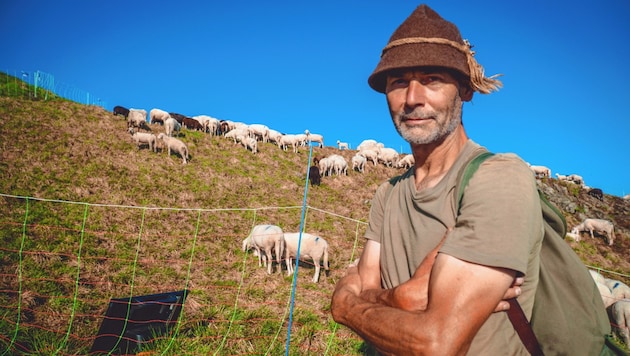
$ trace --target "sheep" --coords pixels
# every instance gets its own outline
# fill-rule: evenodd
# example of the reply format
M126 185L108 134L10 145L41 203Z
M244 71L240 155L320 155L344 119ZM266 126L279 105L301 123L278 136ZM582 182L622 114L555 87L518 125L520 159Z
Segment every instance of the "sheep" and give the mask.
M225 134L226 139L227 138L231 138L233 139L235 144L241 142L246 138L248 137L248 132L246 129L242 128L236 128L232 130L231 130Z
M589 190L587 194L592 196L600 200L601 201L603 201L603 192L601 189L597 188L593 188Z
M206 125L206 132L210 134L211 136L215 136L219 135L220 131L220 120L206 115L201 115Z
M606 278L596 271L589 269L589 271L598 289L603 302L606 308L613 304L615 300L610 289L606 283Z
M544 166L536 165L529 165L530 168L534 174L536 178L550 178L551 176L551 171L548 167Z
M127 117L128 127L133 127L142 128L148 131L151 131L146 122L147 112L143 109L135 109L131 108L133 109L129 109L129 113Z
M152 124L158 123L162 125L164 124L167 119L171 117L169 113L163 110L156 108L154 108L149 112L150 122Z
M614 279L605 278L604 284L610 289L612 295L616 300L623 299L630 299L630 287L624 283Z
M298 135L286 134L281 136L278 142L278 146L285 151L287 151L288 146L292 146L293 150L293 152L298 153L298 147L301 143L300 139Z
M610 306L609 311L609 317L612 325L612 329L627 346L630 346L630 334L629 330L630 326L630 299L623 299L617 301Z
M374 166L376 166L378 161L378 151L377 151L373 149L365 149L360 151L356 154L358 154L366 158L366 160L370 160L373 162Z
M251 248L252 248L257 252L259 265L260 268L264 264L267 269L268 274L272 274L272 251L275 251L276 259L276 263L280 266L283 253L285 246L283 230L279 226L266 224L264 225L258 225L254 226L248 237L242 241L242 248L244 252ZM263 256L262 251L266 254ZM267 259L269 263L267 265Z
M176 138L167 136L164 133L160 133L157 138L163 141L167 147L168 151L168 154L170 157L171 151L178 153L183 159L183 164L187 164L189 153L188 149L184 142Z
M608 245L612 245L615 238L614 227L613 223L610 221L602 219L595 219L587 218L580 224L574 227L570 232L576 234L581 234L582 231L586 231L590 232L591 238L594 238L594 232L602 233L606 233Z
M120 115L124 116L125 120L127 118L130 110L122 106L115 106L113 109L113 114L116 115Z
M181 130L181 125L175 118L171 117L167 118L164 123L165 132L167 136L172 137L175 133L176 132L180 132Z
M328 158L332 164L332 169L330 173L331 176L333 172L338 176L342 175L347 175L347 172L348 164L344 157L334 154L328 157Z
M333 166L333 162L331 158L329 157L325 157L320 159L319 158L317 165L318 165L321 176L330 176L332 173Z
M567 177L568 179L569 180L578 185L584 185L584 180L582 176L576 174L572 174Z
M245 148L249 150L254 154L256 154L258 151L258 144L256 139L252 137L245 137L241 142L241 143Z
M212 127L211 129L212 122L211 117L210 117L206 115L196 115L198 116L193 116L192 119L198 121L201 125L201 131L208 133L209 131L213 129Z
M357 151L370 150L376 150L376 151L385 146L381 143L378 143L378 142L372 139L368 139L363 141L357 146Z
M326 240L321 237L307 233L302 233L296 232L294 233L284 233L285 247L285 254L287 270L287 275L292 275L294 271L291 257L296 257L296 262L301 258L308 257L312 258L315 269L315 273L313 279L312 278L313 283L317 283L319 279L320 269L320 260L323 256L323 265L325 270L329 272L328 259L328 244ZM300 254L298 258L297 255L298 244L300 244ZM299 242L301 234L301 244Z
M318 147L323 147L324 145L324 140L322 135L318 134L310 133L309 130L305 130L306 139L305 141L317 142L318 143Z
M295 135L297 138L298 145L301 146L305 147L307 144L307 135L305 134L295 134Z
M580 242L581 240L581 235L578 233L567 232L565 237L569 237L572 240L576 242Z
M268 142L269 140L269 129L266 125L258 124L252 124L247 127L248 131L250 137L254 137L256 139L260 138L260 140L264 143Z
M365 157L358 154L355 154L351 159L352 165L352 169L362 173L364 172L364 168L366 161L367 161Z
M201 122L192 118L184 117L182 122L182 126L190 130L204 131L204 128Z
M316 165L314 165L309 167L309 180L311 184L311 186L315 186L315 185L319 186L321 182L321 177L319 167Z
M413 155L411 154L406 154L395 164L396 168L402 168L407 169L411 167L415 164L415 160Z
M174 118L175 118L178 123L183 124L183 119L187 117L187 116L178 113L170 112L169 115Z
M557 173L555 174L558 180L563 181L569 181L569 180L568 176L559 174L560 173Z
M279 141L282 134L276 130L270 129L269 130L269 136L268 141L275 144L278 144L278 140Z
M337 145L339 150L344 150L342 149L348 150L349 148L349 144L346 142L342 142L338 140L337 141Z
M150 151L157 152L156 142L157 144L157 139L155 135L151 133L135 132L133 127L130 127L128 130L139 149L142 144L148 144Z
M395 149L389 148L381 148L378 152L377 159L383 163L386 167L394 167L396 164L398 160L399 155L398 153Z

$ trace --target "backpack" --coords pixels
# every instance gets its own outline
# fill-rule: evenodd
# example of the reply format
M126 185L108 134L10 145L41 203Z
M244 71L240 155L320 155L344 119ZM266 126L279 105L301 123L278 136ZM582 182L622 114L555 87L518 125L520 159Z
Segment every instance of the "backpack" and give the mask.
M610 345L610 322L598 289L587 268L570 246L564 240L567 231L566 220L560 211L546 199L542 192L538 189L544 225L544 235L541 248L539 285L536 292L531 319L528 323L523 313L521 321L509 317L530 353L538 355L602 355L607 354L614 355L621 350L613 350L615 345ZM457 196L457 206L460 207L465 187L482 162L494 154L486 151L479 154L469 161L458 177ZM533 330L535 336L529 340L521 334ZM527 343L539 344L539 350L531 349ZM511 303L511 310L516 302L516 309L521 310L515 298ZM605 341L608 348L603 348Z

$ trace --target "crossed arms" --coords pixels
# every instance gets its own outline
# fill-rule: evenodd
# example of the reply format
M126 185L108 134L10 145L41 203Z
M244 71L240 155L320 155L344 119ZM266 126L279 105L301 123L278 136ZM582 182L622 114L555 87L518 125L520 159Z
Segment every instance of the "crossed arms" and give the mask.
M337 283L332 299L331 309L334 320L347 326L384 354L401 354L454 355L465 354L469 348L475 335L491 314L509 308L505 300L520 295L520 286L523 282L522 278L515 279L516 272L509 269L495 268L466 262L445 254L437 254L441 243L425 258L410 280L392 289L382 289L380 281L380 244L368 239L358 265L349 267L346 275Z

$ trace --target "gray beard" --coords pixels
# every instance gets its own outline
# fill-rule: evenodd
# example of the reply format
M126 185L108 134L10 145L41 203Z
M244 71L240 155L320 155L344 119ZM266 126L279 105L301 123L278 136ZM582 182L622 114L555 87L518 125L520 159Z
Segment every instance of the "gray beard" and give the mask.
M454 104L454 109L449 120L445 125L441 125L434 131L425 136L420 136L413 134L411 130L406 130L403 125L398 123L394 120L394 124L398 133L403 139L411 144L422 145L437 142L452 134L462 121L462 104L461 99L457 97Z

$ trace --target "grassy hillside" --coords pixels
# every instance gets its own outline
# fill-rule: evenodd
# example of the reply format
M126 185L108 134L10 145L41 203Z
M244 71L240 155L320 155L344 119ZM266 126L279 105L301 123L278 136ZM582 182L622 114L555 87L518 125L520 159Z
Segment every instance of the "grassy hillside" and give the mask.
M188 145L193 159L184 166L180 158L159 149L157 153L136 146L127 131L125 120L98 107L81 105L63 100L32 101L21 98L0 97L0 193L11 196L0 197L0 267L1 271L0 320L0 344L20 353L49 354L57 349L63 354L87 354L110 298L186 289L191 290L177 338L160 340L149 347L172 354L283 354L291 320L290 354L362 354L361 340L331 320L328 303L335 283L362 247L370 200L378 184L403 170L367 164L365 173L351 172L346 176L324 178L320 187L308 187L306 211L302 212L309 152L305 147L298 154L264 143L255 155L230 140L184 129L180 137ZM612 219L617 227L617 239L611 248L600 238L570 243L587 264L626 275L630 273L628 250L630 227L630 202L607 195L602 203L569 183L549 179L540 182L542 190L564 211L570 227L588 216ZM241 242L255 224L271 223L279 225L286 231L298 231L303 217L304 230L322 235L330 243L330 272L316 284L310 282L314 268L305 262L298 271L292 321L287 315L291 305L292 279L277 271L271 276L258 266L255 256L241 252ZM313 157L339 153L349 160L355 152L326 147L313 149ZM164 129L154 124L150 129L157 134ZM627 281L621 275L607 275Z

